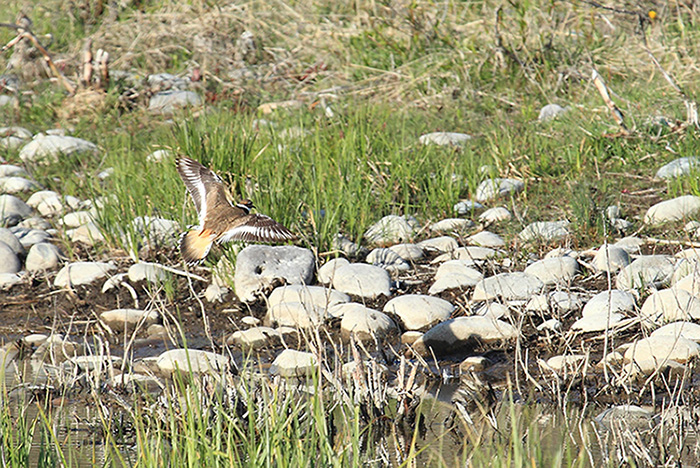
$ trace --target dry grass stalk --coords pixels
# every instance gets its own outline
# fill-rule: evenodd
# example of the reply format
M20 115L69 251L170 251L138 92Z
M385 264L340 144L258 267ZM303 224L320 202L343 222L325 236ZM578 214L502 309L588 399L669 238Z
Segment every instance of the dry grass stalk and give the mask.
M630 133L624 122L624 116L620 110L610 97L608 89L600 74L593 68L591 81L592 80L606 105L609 109L614 119L620 128L622 133L627 136Z

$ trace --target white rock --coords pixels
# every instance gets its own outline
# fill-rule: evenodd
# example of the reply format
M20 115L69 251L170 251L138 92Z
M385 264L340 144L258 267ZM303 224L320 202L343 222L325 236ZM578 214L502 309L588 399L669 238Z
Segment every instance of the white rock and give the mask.
M595 417L596 421L610 428L623 428L626 430L639 427L648 427L652 417L653 413L638 406L632 405L620 405L609 408L605 410Z
M562 312L567 312L579 309L582 305L582 301L577 293L568 291L553 291L549 296L549 301L554 308Z
M294 246L277 246L251 245L240 251L237 257L234 279L235 292L242 302L253 302L264 289L269 287L276 281L283 280L290 284L306 284L312 281L315 264L315 259L313 254L310 250Z
M546 285L561 283L566 284L570 283L578 272L579 268L579 264L573 257L557 257L540 260L527 267L523 272L527 274L536 277Z
M43 218L37 216L33 216L25 219L15 226L17 227L25 229L46 231L52 228L51 224Z
M3 148L13 150L18 148L32 138L32 133L28 130L22 127L4 127L0 128L0 148ZM0 168L0 172L3 176L9 174L4 174Z
M422 135L419 138L420 143L424 145L428 145L432 144L440 146L463 146L468 141L472 139L470 135L462 133L444 132L435 132Z
M164 160L171 159L173 155L171 151L166 149L167 150L157 150L153 152L146 156L146 161L151 162L160 162Z
M410 241L417 231L418 226L412 219L407 217L394 215L387 215L369 228L367 230L364 235L365 239L370 243L387 245L402 242Z
M25 169L19 166L10 164L0 164L0 177L23 176L27 175ZM2 128L0 128L0 135L2 135Z
M150 245L157 245L174 246L180 234L181 228L179 223L172 220L156 217L143 216L134 218L132 222L132 227L138 234L144 238L144 242Z
M664 201L650 207L644 217L644 223L656 226L668 222L681 220L692 216L700 211L700 197L691 195L686 195L670 200Z
M21 262L17 255L9 245L4 242L0 241L0 273L16 273L20 271L22 266Z
M488 179L482 182L477 188L475 193L475 197L478 202L486 202L496 198L510 195L514 195L520 192L524 189L524 184L522 181L515 179L508 179L496 178L494 179Z
M534 222L525 227L517 236L524 242L533 241L545 241L547 242L559 240L568 236L569 234L568 227L570 223L566 220L561 221L543 222Z
M47 217L53 216L62 213L65 209L61 197L57 195L51 197L45 197L36 205L36 209L42 216Z
M700 273L694 273L684 277L676 282L673 287L676 289L688 291L692 295L700 297Z
M431 232L437 232L464 231L473 227L474 223L470 220L461 218L448 218L439 221L430 225L429 228Z
M679 321L664 325L651 333L650 337L663 336L682 337L696 342L700 342L700 325L691 322L683 321Z
M447 236L443 236L435 238L427 239L417 244L421 248L428 251L446 252L450 252L455 250L459 247L457 242L454 238Z
M85 356L77 356L69 359L69 362L73 364L83 371L90 372L102 373L113 367L118 367L122 361L119 357L103 355L87 355Z
M425 330L449 318L455 307L449 302L436 297L414 294L409 294L396 297L387 302L384 307L383 311L398 316L402 323L404 328L408 330Z
M611 330L622 324L624 317L624 315L617 313L606 314L591 315L593 314L585 315L572 324L572 329L584 332L598 332L606 330Z
M546 365L551 369L560 374L569 374L574 372L581 375L585 369L587 356L580 354L572 354L570 355L560 355L552 357L546 361Z
M366 307L360 304L345 304L340 326L342 335L347 339L352 335L360 340L372 340L376 337L381 337L396 329L396 326L391 318L381 312Z
M523 300L527 299L533 295L541 292L544 287L542 281L535 277L524 273L517 272L515 273L502 273L484 279L476 285L472 299L474 301L495 299L500 298L504 300Z
M441 323L432 328L416 341L413 346L418 353L425 355L430 355L430 348L438 356L456 352L466 347L474 345L475 340L486 343L517 338L518 334L517 330L511 325L505 322L488 317L472 316L452 319Z
M283 377L297 377L306 376L313 373L317 366L317 358L312 354L307 352L303 352L291 349L284 349L276 358L270 366L270 373L274 375L279 375Z
M204 296L207 301L211 303L219 302L223 302L230 289L215 282L214 283L209 284L204 292Z
M691 170L700 166L700 158L694 157L683 157L674 160L661 167L656 174L656 178L671 179L683 176L689 174Z
M512 217L510 211L503 207L495 207L485 210L479 217L479 221L486 224L490 224L499 222L504 221L509 221Z
M13 250L13 252L19 256L25 255L25 250L20 240L12 230L5 228L0 228L0 241L5 243L9 247Z
M488 317L495 320L505 317L510 317L510 313L509 308L501 304L494 302L485 303L482 307L478 309L474 315Z
M222 370L228 366L229 360L226 356L202 350L188 349L173 349L163 353L156 359L156 364L162 373L167 374L171 374L178 371L183 372L204 373L216 375L221 374Z
M376 266L356 263L344 266L337 270L332 283L335 289L348 294L373 299L381 295L390 296L390 278L388 272L382 268Z
M336 270L341 267L350 264L348 260L342 257L338 257L330 260L320 267L318 271L318 279L320 283L324 284L328 284L332 282Z
M531 297L525 306L525 310L529 312L545 313L549 311L550 307L549 301L549 297L545 294L536 294Z
M598 250L594 258L593 263L594 267L599 271L616 272L626 267L631 262L629 254L626 250L621 247L613 245L603 244Z
M640 256L626 267L619 272L616 279L616 285L618 289L627 290L645 288L649 286L659 287L669 282L673 276L674 268L674 262L671 256L660 255Z
M479 246L485 247L496 248L501 247L505 245L505 241L498 235L494 233L487 231L482 231L467 238L469 243Z
M159 314L156 310L147 311L135 309L114 309L100 313L100 319L109 326L112 330L122 331L130 329L132 330L135 326L139 325L145 329L147 326L157 322L159 318Z
M188 91L170 90L155 94L150 98L148 110L155 113L166 114L173 114L176 110L188 107L197 107L202 105L202 100L196 92Z
M545 121L551 120L567 112L569 108L565 108L555 103L551 103L546 105L542 107L538 116L538 121L542 122Z
M60 196L57 192L49 190L41 190L43 191L38 191L32 194L27 200L26 204L33 208L37 208L40 203L45 200L48 199L58 198L60 201Z
M273 338L278 338L280 334L271 328L267 327L255 327L247 330L237 331L232 334L228 341L230 344L234 344L244 348L249 348L258 349L263 348L268 345Z
M686 291L673 288L658 291L649 296L641 307L640 314L640 318L644 326L655 328L660 324L680 320L700 319L700 300Z
M69 156L82 153L97 154L98 150L97 145L82 139L69 136L51 135L37 135L35 138L21 149L19 155L23 162L56 162L60 156Z
M562 324L560 320L556 319L549 319L537 326L537 330L546 332L548 331L557 333L561 332L562 328Z
M366 250L365 248L360 246L346 237L341 234L336 234L333 238L331 244L331 248L342 252L351 257L357 256L363 254Z
M33 245L28 252L25 264L26 270L31 272L36 271L51 270L57 267L60 261L60 251L55 245L41 242Z
M103 278L116 269L114 265L110 263L98 262L76 262L64 266L58 273L54 281L54 286L59 287L70 287L88 284L96 280Z

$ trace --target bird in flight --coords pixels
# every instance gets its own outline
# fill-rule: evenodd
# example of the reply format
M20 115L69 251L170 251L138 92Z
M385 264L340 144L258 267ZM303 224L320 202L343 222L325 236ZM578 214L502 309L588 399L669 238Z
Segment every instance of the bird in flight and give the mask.
M199 225L184 234L180 242L180 250L184 260L189 264L194 264L203 260L209 252L214 242L220 243L232 241L255 242L283 242L296 239L295 235L287 228L266 215L250 212L254 204L248 199L235 204L229 201L223 181L218 175L198 162L188 157L179 157L176 161L177 170L194 202L199 217Z

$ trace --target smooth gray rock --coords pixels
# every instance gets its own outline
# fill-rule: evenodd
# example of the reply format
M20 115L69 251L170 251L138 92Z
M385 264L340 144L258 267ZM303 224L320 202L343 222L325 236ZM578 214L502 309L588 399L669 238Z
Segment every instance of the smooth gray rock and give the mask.
M23 249L27 249L36 244L48 241L51 237L49 233L44 230L39 229L23 228L18 225L11 228L10 229L15 236L19 241Z
M491 224L503 221L509 221L512 217L510 211L503 207L496 207L485 210L479 217L479 221L486 224Z
M312 282L315 264L314 255L310 250L294 246L279 246L251 245L240 251L237 257L234 278L235 291L240 300L244 302L254 302L261 292L277 281L284 281L288 284L306 284Z
M93 154L97 154L99 150L95 144L79 138L69 136L51 135L42 135L40 134L21 149L19 155L21 160L25 162L56 162L61 155L66 156L83 153Z
M43 218L37 216L33 216L25 219L14 227L25 229L46 231L52 228L51 224ZM15 235L19 236L16 232Z
M338 257L330 260L320 267L318 271L318 281L323 284L330 284L332 281L334 276L337 269L343 266L351 264L348 260L342 257Z
M565 256L559 257L545 258L534 263L525 268L524 273L536 277L546 285L555 284L559 283L564 284L570 283L578 272L579 268L578 262L572 257Z
M76 262L64 266L58 273L54 281L54 286L59 287L64 287L69 288L75 286L88 284L105 277L117 268L112 263L96 262Z
M628 266L631 262L629 254L626 250L619 246L604 244L598 250L593 260L594 267L599 271L612 272L616 272Z
M653 412L634 405L620 405L606 409L594 418L595 421L609 428L614 429L634 430L635 433L637 428L650 428L650 423L652 422Z
M386 245L410 241L417 231L419 227L415 219L411 217L392 215L387 215L369 228L367 230L364 235L365 239L370 243L381 245Z
M56 198L60 199L60 195L57 192L49 190L42 190L34 193L28 198L26 203L31 207L36 209L41 202L47 199L51 199Z
M656 226L666 223L686 219L700 212L700 197L692 195L686 195L658 203L649 208L644 217L644 223Z
M607 314L591 315L585 315L572 324L572 330L576 330L584 332L597 332L614 329L621 324L624 318L624 315L617 313L610 313L609 315Z
M487 302L475 312L474 316L488 317L495 320L505 317L510 317L510 313L509 308L505 306L496 302Z
M471 316L469 317L461 317L442 322L431 329L415 341L413 346L416 351L423 355L430 355L430 349L438 356L445 355L457 352L478 342L488 343L516 338L518 334L517 330L511 325L505 322L482 316Z
M160 316L156 310L147 311L136 309L115 309L104 312L100 314L100 319L112 329L117 331L132 330L138 325L144 329L150 325L157 322Z
M25 265L26 270L31 272L36 271L52 270L57 267L60 261L60 252L57 246L49 243L42 243L33 244L27 255Z
M20 199L13 195L3 194L0 197L0 225L15 225L23 219L31 215L32 209Z
M18 238L11 229L4 228L0 228L0 241L4 243L11 248L16 255L21 256L25 254L25 250L22 244Z
M625 249L628 253L632 255L639 254L641 250L642 245L644 244L644 240L638 237L634 236L629 236L621 239L617 241L614 245Z
M233 333L228 339L228 343L236 345L246 349L261 349L267 346L275 339L279 339L279 333L273 329L268 327L260 327L256 326L246 330L240 330Z
M682 320L696 320L700 319L700 299L692 295L687 291L675 288L670 288L655 292L646 299L640 310L640 318L644 327L655 328L664 323Z
M168 91L157 93L150 98L148 110L155 113L166 114L172 114L177 110L189 107L196 107L200 106L204 103L197 93L190 91Z
M475 288L472 300L476 301L483 300L490 300L500 298L504 300L523 300L527 299L533 295L541 292L544 287L544 283L539 278L524 273L516 272L514 273L502 273L486 278L478 283Z
M504 196L515 195L524 189L524 184L522 181L515 179L509 179L496 178L483 181L477 188L475 194L476 201L483 203Z
M317 359L312 353L304 352L291 349L284 349L275 359L271 365L269 371L273 375L278 375L286 378L307 376L313 373L317 366Z
M156 365L162 373L167 375L172 374L178 371L183 372L218 375L228 366L229 360L226 356L206 351L191 349L174 349L162 353L156 360Z
M672 257L664 255L649 255L639 257L626 267L619 272L616 279L616 286L618 289L625 290L645 288L649 286L659 287L669 282L673 276L675 263Z
M28 130L22 127L12 126L14 127L4 127L0 128L0 148L3 148L13 150L18 148L27 142L32 139L32 133ZM2 169L0 169L0 175L5 176L10 174L4 174Z
M383 309L384 312L396 315L400 320L406 330L415 330L419 331L426 330L439 323L448 319L455 308L451 303L445 300L435 297L417 294L409 294L396 297L387 302Z
M573 373L582 373L586 362L587 356L582 354L568 354L566 355L560 355L549 358L546 362L546 366L550 369L561 375L567 375Z
M565 108L555 103L551 103L542 107L538 116L538 121L542 122L546 121L551 120L567 112L569 108Z
M35 190L39 187L37 183L22 177L14 176L8 177L0 177L0 193L13 194L25 192L29 192Z
M472 139L472 136L463 133L445 132L434 132L419 136L419 142L424 145L453 146L462 146Z
M0 240L0 273L16 273L20 271L22 267L21 261L17 255L12 248L4 242Z
M390 277L388 273L385 269L371 265L355 263L341 267L336 272L332 284L335 289L348 294L366 298L373 299L381 295L390 296Z
M272 307L282 303L291 302L313 305L325 310L337 304L345 303L350 301L349 295L336 290L319 286L311 286L303 284L293 284L278 287L273 290L268 299L268 306Z
M548 300L552 307L553 308L561 312L568 312L580 309L583 304L578 293L567 291L554 291L549 294Z
M344 309L340 326L343 337L348 340L351 334L357 339L364 341L367 340L372 340L376 337L380 338L396 329L396 325L390 317L383 313L366 307L360 304L351 303L342 305Z
M700 158L696 157L683 157L674 160L661 167L656 174L656 178L671 179L683 176L689 174L692 170L700 165Z
M544 222L534 222L525 227L517 236L524 242L533 241L543 241L547 242L559 240L566 237L570 234L568 230L569 221L565 220L560 221Z
M429 290L429 294L438 294L448 289L472 287L483 279L483 274L470 266L474 264L470 261L458 260L451 260L441 264L435 275L435 281Z
M60 196L57 194L51 197L46 197L41 200L35 207L38 212L44 217L48 217L56 215L63 213L66 209Z
M164 281L168 276L167 271L160 265L153 263L140 262L130 266L127 273L129 280L133 282L144 281L144 280L150 283L159 283Z

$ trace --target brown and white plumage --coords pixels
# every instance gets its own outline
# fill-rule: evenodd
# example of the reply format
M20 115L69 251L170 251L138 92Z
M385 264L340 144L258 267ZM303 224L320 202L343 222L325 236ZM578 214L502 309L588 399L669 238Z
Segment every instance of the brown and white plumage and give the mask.
M294 235L285 227L268 216L250 212L253 207L252 201L246 200L234 205L229 201L222 179L212 171L196 161L187 157L181 157L176 160L177 170L193 200L198 213L199 225L183 235L180 244L180 249L186 263L195 263L204 259L209 252L213 243L233 241L258 242L282 242L295 239Z

